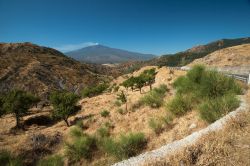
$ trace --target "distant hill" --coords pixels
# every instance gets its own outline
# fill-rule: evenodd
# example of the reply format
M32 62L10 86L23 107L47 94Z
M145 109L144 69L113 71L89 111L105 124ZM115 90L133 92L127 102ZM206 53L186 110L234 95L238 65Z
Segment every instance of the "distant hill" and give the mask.
M92 85L105 79L107 77L94 72L92 68L87 65L74 60L66 56L62 53L56 50L50 48L38 46L31 43L0 43L0 92L7 91L14 88L23 89L34 93L40 96L45 97L54 90L65 89L74 91L78 89L78 90L87 85Z
M248 36L247 38L229 39L224 39L209 43L205 45L202 45L194 47L185 51L174 54L164 55L160 57L147 61L146 63L150 65L166 66L182 66L188 64L194 60L200 58L201 58L217 50L233 46L250 43L250 39Z
M210 67L214 67L219 69L223 71L227 71L231 73L243 74L247 74L247 76L250 72L250 44L241 44L243 45L239 45L218 50L202 58L197 59L188 65L192 66L196 64L202 64Z
M79 61L81 61L99 64L103 64L118 63L130 61L144 60L148 60L156 57L154 56L156 55L148 54L144 54L133 52L128 51L109 47L101 45L93 45L95 46L90 46L77 50L65 53L67 55Z

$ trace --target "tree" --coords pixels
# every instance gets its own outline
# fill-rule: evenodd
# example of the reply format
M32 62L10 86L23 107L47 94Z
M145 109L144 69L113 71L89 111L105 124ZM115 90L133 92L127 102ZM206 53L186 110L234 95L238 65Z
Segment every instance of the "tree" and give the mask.
M157 73L155 70L155 68L151 68L153 69L145 70L141 75L141 76L150 87L150 90L152 90L152 85L155 81L155 77Z
M4 97L3 102L3 109L5 113L11 113L15 115L16 119L16 126L17 128L21 128L22 127L20 123L20 118L26 114L31 106L39 101L39 98L38 98L27 92L20 90L12 90Z
M53 113L52 111L53 117L64 120L66 124L68 127L70 126L68 120L69 116L81 110L81 106L76 106L77 103L79 99L79 96L71 92L61 91L59 93L59 91L51 94L50 99L51 104L52 102L53 108Z
M3 108L4 100L3 101L3 97L4 96L0 95L0 118L5 112Z
M135 78L136 77L131 76L133 77L131 77L123 82L121 85L125 87L127 90L129 87L133 90L132 91L134 90Z
M120 91L122 92L117 95L117 100L120 100L121 102L126 104L126 112L127 110L127 96L124 91Z
M144 86L146 82L143 76L141 75L139 76L134 78L135 84L136 84L136 88L139 88L141 94L141 90L143 86Z

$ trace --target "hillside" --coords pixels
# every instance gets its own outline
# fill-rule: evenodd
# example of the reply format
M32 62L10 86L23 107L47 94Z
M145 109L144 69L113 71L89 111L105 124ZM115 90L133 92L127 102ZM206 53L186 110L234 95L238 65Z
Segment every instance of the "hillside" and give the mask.
M230 47L216 51L202 58L197 59L188 65L191 66L192 66L196 64L202 64L217 67L229 67L240 66L250 66L250 44L242 44L244 45L239 45L231 47Z
M93 72L91 68L84 64L78 62L53 49L49 48L43 47L29 43L0 43L0 91L2 92L7 91L14 88L17 88L33 92L35 94L40 96L47 97L48 93L54 90L63 89L74 90L78 90L84 86L94 84L106 78L106 76L99 75Z
M109 47L101 45L93 45L95 46L91 46L87 47L77 50L65 53L67 55L79 61L84 61L84 62L101 64L118 63L130 61L144 60L148 60L154 58L155 56L151 54L144 54L133 52L128 51Z
M146 62L148 64L146 65L170 66L182 66L187 64L191 62L196 59L201 58L217 50L233 46L250 43L250 39L248 36L247 38L229 39L223 39L209 43L207 44L194 47L185 51L174 54L164 55L158 58L155 58Z

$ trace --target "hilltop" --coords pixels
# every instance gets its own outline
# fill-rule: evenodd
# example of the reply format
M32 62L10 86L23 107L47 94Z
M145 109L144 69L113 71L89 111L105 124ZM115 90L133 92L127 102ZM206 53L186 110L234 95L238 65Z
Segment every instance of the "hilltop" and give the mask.
M207 65L215 67L223 67L246 66L250 66L250 44L241 44L243 45L239 45L222 49L214 52L202 58L197 59L188 65L191 66L192 66L196 64L200 64Z
M102 45L99 44L97 45L85 47L84 48L69 52L66 52L65 54L79 61L87 62L90 63L103 64L118 63L130 61L147 60L151 59L155 57L155 55L149 54L145 54L128 51L120 49L112 48Z
M92 85L104 80L108 78L100 74L95 73L92 68L85 64L78 62L73 59L69 58L62 53L56 50L49 48L40 46L30 43L0 43L0 92L4 92L14 88L22 89L33 93L40 96L46 97L52 91L56 90L65 89L73 91L76 91L83 87L87 85Z

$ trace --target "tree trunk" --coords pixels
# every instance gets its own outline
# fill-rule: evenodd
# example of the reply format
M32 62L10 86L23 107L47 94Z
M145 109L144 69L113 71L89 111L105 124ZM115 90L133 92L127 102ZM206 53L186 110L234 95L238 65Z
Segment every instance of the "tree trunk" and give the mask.
M15 115L16 119L16 126L17 128L21 128L20 119L18 114Z
M141 93L141 87L140 89L140 95Z
M152 84L150 84L150 92L152 89Z
M68 121L69 120L65 119L64 120L68 128L70 126Z
M127 101L126 104L126 113L128 109L127 108Z

